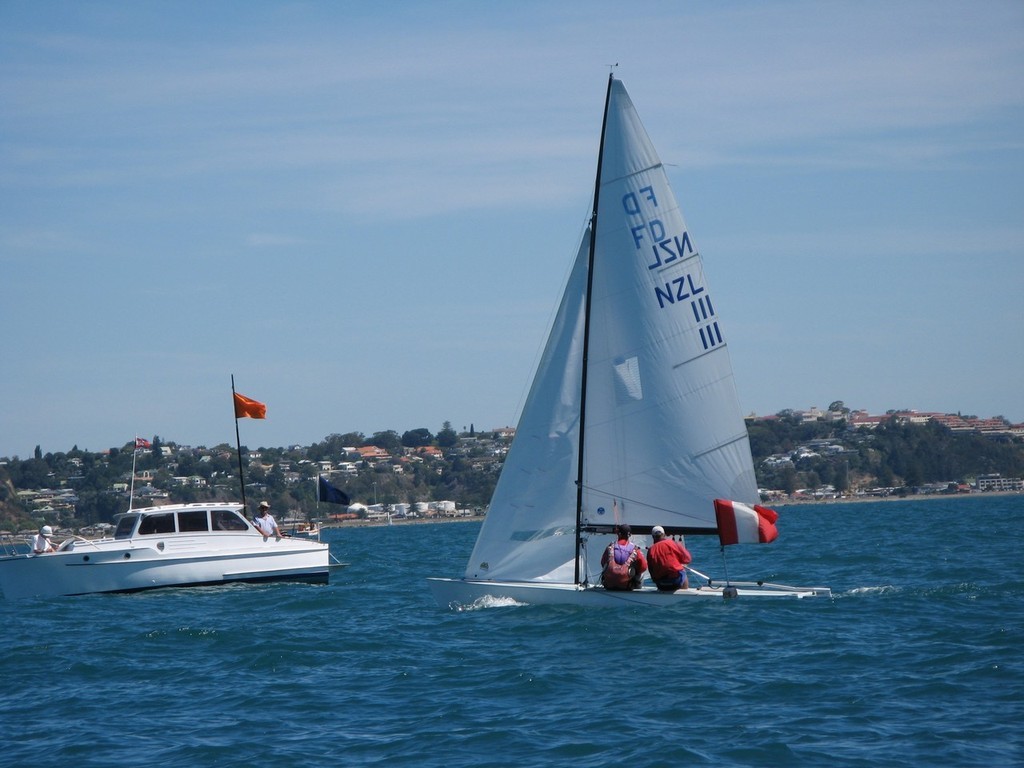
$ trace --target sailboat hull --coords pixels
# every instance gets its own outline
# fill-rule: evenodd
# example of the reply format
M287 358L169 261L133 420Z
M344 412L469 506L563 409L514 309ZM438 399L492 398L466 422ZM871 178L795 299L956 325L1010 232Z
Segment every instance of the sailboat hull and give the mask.
M475 605L501 604L507 601L524 604L543 605L573 605L583 607L606 607L618 605L648 605L658 607L668 607L693 599L725 599L749 597L766 598L802 598L819 596L832 597L828 587L793 587L781 585L746 583L740 585L702 586L668 592L663 592L651 587L630 591L610 591L598 586L583 586L567 583L514 582L442 578L428 578L429 585L439 606L458 609Z

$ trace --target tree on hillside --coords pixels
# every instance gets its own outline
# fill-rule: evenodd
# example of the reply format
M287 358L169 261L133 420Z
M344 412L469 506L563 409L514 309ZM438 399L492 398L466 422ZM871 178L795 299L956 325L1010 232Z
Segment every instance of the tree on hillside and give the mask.
M441 431L436 435L437 445L442 448L454 446L458 440L458 436L452 427L450 421L444 421Z
M365 444L365 437L360 431L341 434L330 434L324 440L309 447L306 453L309 459L316 461L339 457L344 454L344 449L348 447L358 448Z
M368 440L369 444L382 448L392 455L397 454L401 446L401 440L397 432L393 430L387 430L374 433L372 437Z
M414 448L427 446L433 443L433 436L429 430L425 428L417 428L417 429L406 431L402 436L401 441L401 445L407 447Z

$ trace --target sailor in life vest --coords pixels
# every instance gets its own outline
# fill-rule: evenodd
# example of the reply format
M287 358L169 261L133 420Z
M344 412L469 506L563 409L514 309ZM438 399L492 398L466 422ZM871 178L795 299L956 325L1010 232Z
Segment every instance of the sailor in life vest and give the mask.
M616 526L617 541L608 545L602 556L601 562L603 569L601 578L603 586L609 590L631 590L640 588L647 565L644 555L640 548L629 541L631 533L630 525L620 524Z

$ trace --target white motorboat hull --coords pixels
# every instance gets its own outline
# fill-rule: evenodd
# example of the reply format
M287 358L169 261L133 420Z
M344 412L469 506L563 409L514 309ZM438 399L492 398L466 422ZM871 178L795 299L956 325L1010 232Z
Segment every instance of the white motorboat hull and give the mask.
M225 534L220 533L192 536L177 534L156 540L141 541L106 539L92 542L80 540L63 545L60 552L36 556L20 555L0 558L0 589L8 600L36 596L45 597L110 592L132 592L158 588L209 585L239 582L297 581L326 584L329 579L329 545L309 540L263 538L253 533Z
M603 607L633 604L665 607L679 604L681 600L705 598L742 598L746 597L801 598L819 596L832 597L828 587L796 587L750 583L693 587L672 592L664 592L651 587L630 591L610 591L598 586L583 586L567 583L509 582L461 579L428 578L435 599L440 606L455 608L472 606L486 600L497 601L510 600L517 603L551 605L572 605L590 607Z

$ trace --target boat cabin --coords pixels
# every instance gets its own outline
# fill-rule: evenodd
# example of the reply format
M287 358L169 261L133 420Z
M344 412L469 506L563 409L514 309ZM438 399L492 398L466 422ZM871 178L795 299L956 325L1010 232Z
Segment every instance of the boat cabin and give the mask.
M183 506L165 507L155 507L129 511L118 517L114 539L128 539L153 535L165 535L177 533L244 532L253 529L241 514L240 509L236 506L200 503Z

